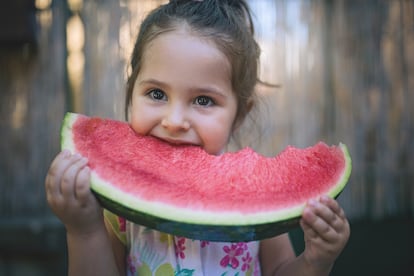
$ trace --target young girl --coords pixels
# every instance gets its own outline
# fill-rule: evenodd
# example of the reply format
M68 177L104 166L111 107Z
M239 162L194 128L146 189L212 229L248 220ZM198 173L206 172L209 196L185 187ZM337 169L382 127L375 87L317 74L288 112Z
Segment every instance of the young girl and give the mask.
M219 155L223 152L233 131L238 127L254 104L254 88L256 84L259 50L253 36L253 25L247 4L241 0L175 0L154 10L143 22L134 49L131 63L132 72L128 82L126 102L126 114L131 126L137 133L154 136L173 144L189 144L201 147L210 154ZM63 151L53 160L46 179L46 192L49 205L66 227L70 275L257 275L328 275L335 261L347 242L350 232L349 224L342 209L335 200L326 197L310 200L304 210L300 224L304 232L305 251L296 258L287 233L265 240L246 243L223 243L193 240L166 234L126 221L108 212L103 212L89 188L90 174L86 158Z

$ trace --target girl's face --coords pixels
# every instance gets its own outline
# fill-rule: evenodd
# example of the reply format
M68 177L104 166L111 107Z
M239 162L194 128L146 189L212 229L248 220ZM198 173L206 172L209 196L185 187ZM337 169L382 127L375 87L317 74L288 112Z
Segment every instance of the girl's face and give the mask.
M188 33L184 30L178 30L159 35L146 47L141 68L134 87L129 116L132 128L138 133L144 135L152 135L173 144L190 144L202 147L210 154L220 154L224 149L230 136L237 109L237 101L231 85L231 67L226 57L209 41Z

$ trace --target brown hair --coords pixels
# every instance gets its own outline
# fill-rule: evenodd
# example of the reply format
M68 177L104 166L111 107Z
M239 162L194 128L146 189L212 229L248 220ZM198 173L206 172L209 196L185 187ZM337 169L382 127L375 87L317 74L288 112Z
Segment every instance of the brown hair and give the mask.
M260 50L254 38L254 29L250 9L244 0L173 0L166 4L161 6L151 12L142 23L134 48L131 59L131 73L128 79L125 111L127 118L131 101L134 85L142 64L142 60L146 46L156 37L163 33L176 30L185 25L193 32L200 36L210 39L227 57L231 65L232 87L237 99L237 111L234 126L239 125L248 113L253 105L254 99L254 89L258 79L258 65Z

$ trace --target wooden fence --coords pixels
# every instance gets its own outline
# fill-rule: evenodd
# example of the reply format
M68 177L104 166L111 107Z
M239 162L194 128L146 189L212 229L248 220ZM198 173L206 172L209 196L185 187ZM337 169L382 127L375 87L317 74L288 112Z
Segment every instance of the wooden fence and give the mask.
M255 15L257 37L262 49L261 76L262 80L282 85L280 89L258 88L261 101L253 119L247 121L239 134L239 143L232 143L230 150L249 145L265 155L274 155L289 144L304 147L321 140L334 144L342 142L348 145L353 161L353 171L349 184L339 199L351 220L397 217L412 217L414 209L414 123L414 0L339 0L335 1L315 0L290 1L286 0L250 0L250 4ZM126 72L133 41L142 18L151 9L164 1L137 0L103 1L55 1L35 13L37 25L37 45L0 46L0 229L4 232L6 228L26 220L26 227L39 232L58 223L46 205L44 191L44 178L50 162L59 149L59 129L64 113L69 110L92 115L123 119L123 107Z

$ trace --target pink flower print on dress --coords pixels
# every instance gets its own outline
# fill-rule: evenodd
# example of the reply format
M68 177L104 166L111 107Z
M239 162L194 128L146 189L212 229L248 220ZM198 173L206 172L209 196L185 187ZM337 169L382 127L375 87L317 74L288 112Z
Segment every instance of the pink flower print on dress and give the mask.
M201 248L203 248L207 247L208 244L209 246L209 241L202 241L200 242Z
M248 251L244 257L242 257L242 263L243 261L242 267L242 271L246 271L250 269L250 265L252 261L252 257L251 257L249 252Z
M223 267L231 266L234 269L238 267L239 265L239 261L237 257L243 254L244 251L243 248L242 248L236 244L232 244L231 247L227 246L227 245L223 247L223 251L228 254L222 258L220 262L220 265Z
M121 232L126 232L126 222L125 218L119 217L118 216L119 230Z
M185 257L185 248L186 250L185 243L186 239L184 238L176 238L179 239L175 242L174 247L175 245L175 252L176 256L182 259L186 258Z
M248 248L248 247L247 243L243 242L239 242L241 243L237 243L237 246L243 249L243 250L247 250Z

